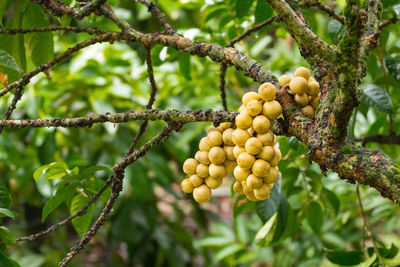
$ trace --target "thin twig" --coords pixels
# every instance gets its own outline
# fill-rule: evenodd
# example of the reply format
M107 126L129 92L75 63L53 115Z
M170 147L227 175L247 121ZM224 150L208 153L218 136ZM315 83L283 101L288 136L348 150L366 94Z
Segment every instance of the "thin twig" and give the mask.
M227 66L225 63L221 63L220 68L220 82L219 87L221 94L222 105L224 110L226 111L228 110L226 97L225 82L225 78Z
M177 32L176 31L171 25L165 13L161 11L159 7L153 2L150 2L146 0L135 0L141 3L147 7L152 16L158 18L161 24L166 30L167 33L171 34L175 34Z
M108 31L99 29L96 27L88 27L88 28L69 26L49 26L51 27L37 28L13 29L2 29L0 30L0 34L11 34L9 35L18 34L26 34L36 32L42 32L61 31L69 31L77 33L101 34L110 33L110 31Z
M395 18L390 18L392 19L383 20L379 25L379 29L381 30L385 27L391 24L394 24L398 22L398 21L400 21Z
M155 100L155 97L158 89L155 81L152 63L151 56L151 47L146 47L146 57L147 71L149 75L149 79L151 86L152 90L151 91L149 100L146 106L147 109L151 109ZM140 126L139 130L131 144L129 148L127 154L131 154L134 150L138 141L145 131L148 123L148 120L143 120Z
M378 135L369 136L365 136L357 137L356 136L355 141L360 141L365 143L368 142L375 142L381 144L387 144L400 145L400 136L399 136L395 134L387 135L389 136L384 135L376 134Z
M301 6L312 7L314 7L326 13L331 17L335 19L341 23L341 24L345 24L345 19L334 11L332 8L327 5L323 3L319 0L308 0L300 3Z
M30 241L41 238L54 231L60 227L67 224L68 223L73 219L79 216L83 216L86 212L89 207L99 198L104 191L108 188L112 181L112 177L107 180L105 184L96 194L92 196L90 200L82 209L70 216L41 232L33 234L28 236L22 237L16 239L17 242L24 241Z
M17 102L21 99L23 90L24 89L23 86L21 86L16 89L11 105L8 108L4 116L3 120L8 120L11 116L16 107ZM0 135L5 127L0 126Z

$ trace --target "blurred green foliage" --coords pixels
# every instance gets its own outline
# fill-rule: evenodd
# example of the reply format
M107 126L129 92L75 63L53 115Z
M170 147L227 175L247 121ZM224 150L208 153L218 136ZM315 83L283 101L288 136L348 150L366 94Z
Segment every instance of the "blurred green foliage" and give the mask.
M400 265L399 208L372 189L361 186L361 196L369 224L380 250L375 252L363 226L354 185L346 183L330 171L325 178L317 165L308 163L302 144L294 138L279 137L279 143L284 159L279 165L281 177L269 200L251 203L225 192L219 197L214 197L211 204L199 205L179 191L179 184L184 176L180 166L186 158L193 156L200 138L205 134L206 123L189 124L127 169L123 192L106 224L71 266L357 266ZM110 174L111 167L122 158L139 127L138 122L115 125L107 123L83 129L5 129L0 136L0 214L1 266L55 266L100 213L110 192L106 191L85 216L74 219L71 224L33 242L15 243L15 237L38 232L76 212L101 188ZM83 116L91 113L120 112L144 109L151 91L146 70L144 49L140 44L104 43L86 48L52 68L49 77L41 73L25 88L23 97L13 115L13 119L69 117ZM391 114L396 133L400 135L400 95L396 92L400 87L400 35L398 23L384 27L379 45L370 56L367 75L362 84L362 102L353 115L349 137L390 133L389 114ZM154 106L161 109L222 109L219 89L219 65L207 59L179 53L170 48L156 46L151 49L156 81L159 89ZM191 39L224 45L253 25L273 16L273 10L262 0L205 1L201 0L157 1L180 34ZM84 33L52 32L0 37L0 71L7 73L10 82L73 45L91 37ZM297 66L308 66L282 24L278 23L262 29L234 46L238 49L268 66L275 75L290 74ZM79 22L65 17L56 18L43 13L36 4L26 0L0 0L0 25L5 28L42 27L52 24L86 27L94 25L102 29L119 30L108 20L92 15ZM136 29L147 32L163 30L143 5L129 0L109 1L118 16L125 19ZM344 30L340 23L310 8L303 8L304 15L312 29L324 40L333 45L339 42ZM226 76L229 109L238 110L242 93L257 89L253 81L230 67ZM400 146L367 143L367 147L384 151L393 161L400 163ZM400 1L385 0L383 18L400 17ZM151 122L139 146L161 130L163 122ZM0 114L4 114L12 99L12 93L0 98ZM346 3L340 0L334 8L340 14ZM76 1L64 1L74 5Z

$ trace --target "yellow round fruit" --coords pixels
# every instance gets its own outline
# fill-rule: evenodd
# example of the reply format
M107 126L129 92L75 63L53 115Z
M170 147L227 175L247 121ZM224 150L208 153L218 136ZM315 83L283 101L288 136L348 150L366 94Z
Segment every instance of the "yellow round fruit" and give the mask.
M195 154L194 158L199 162L200 162L200 155L201 151L197 151Z
M221 124L217 127L220 129L222 129L221 133L229 128L230 128L232 123L230 122L222 122L224 123L219 123Z
M261 151L257 156L258 156L258 158L268 161L272 161L275 156L275 151L273 147L271 146L263 146L262 150Z
M234 146L226 145L225 144L223 148L226 154L226 158L229 160L236 160L236 159L233 152Z
M191 183L189 179L184 179L181 183L181 188L183 192L188 193L192 193L193 191L193 185L192 187Z
M264 83L258 87L258 94L262 100L267 101L271 101L275 98L276 94L276 88L272 83L266 82L268 83Z
M310 101L312 102L310 103L313 108L316 109L318 108L319 100L320 97L318 96L314 98Z
M272 100L274 101L265 102L263 106L263 114L269 118L273 120L277 118L282 112L282 108L278 101Z
M199 150L202 151L209 151L211 147L210 142L209 144L209 139L206 137L204 137L200 139L199 146Z
M283 75L279 77L278 81L281 87L282 87L290 82L291 80L290 76L286 75Z
M252 172L248 169L244 169L238 166L236 166L233 172L234 176L238 181L242 182L246 180L247 178L251 173Z
M308 84L307 80L302 77L296 77L292 79L289 84L290 90L292 91L296 94L304 94L307 90Z
M319 92L319 87L320 89L319 83L315 81L309 81L308 83L308 87L307 94L311 96L317 96Z
M250 154L255 155L259 153L260 153L261 149L262 149L262 145L261 141L257 138L256 137L252 137L248 139L245 144L245 148L246 152Z
M269 183L267 184L270 190L272 190L272 189L274 185L274 183Z
M274 168L271 168L268 175L263 178L264 182L269 184L274 183L278 180L279 176L279 171L277 167L272 167Z
M242 102L245 107L251 100L258 100L260 99L259 95L255 92L249 92L245 93L242 97Z
M208 165L202 164L198 164L197 169L196 167L196 172L199 177L204 178L209 176L209 169Z
M232 140L232 134L234 130L233 128L229 128L225 130L222 135L224 145L234 145L233 141Z
M224 162L224 166L227 174L231 173L235 170L234 169L237 165L236 160L227 160Z
M236 125L238 128L246 130L247 129L250 127L251 127L253 119L252 118L247 112L241 112L236 116L235 121Z
M243 147L248 139L250 138L250 133L249 135L248 131L241 129L235 129L232 134L232 139L233 143L237 146L239 146Z
M253 119L252 127L256 133L261 134L268 132L269 129L271 124L270 125L270 121L266 116L262 115L259 115Z
M272 146L274 144L274 140L275 136L271 131L266 132L268 133L261 134L257 134L257 138L261 141L264 146Z
M233 188L234 192L238 194L242 194L244 193L243 190L242 184L238 181L236 181L233 186Z
M211 163L208 157L209 152L207 151L200 151L199 158L199 160L198 161L203 164L205 165L209 165Z
M252 135L253 137L254 131L252 127L251 127L247 129L247 130L251 137Z
M253 174L251 174L247 177L246 182L247 189L248 188L253 190L260 187L263 183L263 179Z
M212 147L216 146L220 146L221 145L223 141L222 138L222 134L218 131L213 131L209 133L208 133L207 137L210 145Z
M246 112L246 106L242 104L239 108L238 111L241 112Z
M223 165L218 165L211 163L209 166L209 173L210 177L211 177L216 179L225 177L226 173L225 168Z
M244 169L250 169L252 166L255 160L255 157L252 155L246 152L242 152L244 153L240 153L237 159L237 162L238 166Z
M205 184L211 189L215 189L221 186L221 185L223 181L223 179L222 178L218 178L208 177L206 178L205 179Z
M314 108L310 105L308 105L304 107L303 106L302 111L303 113L310 118L314 117L315 113L315 112Z
M278 165L280 160L278 155L276 154L278 153L275 153L275 157L270 161L269 162L271 167L274 167Z
M282 155L280 150L279 147L274 147L275 153L278 157L279 161L282 159Z
M243 190L245 195L246 195L247 199L251 200L252 201L258 201L258 199L256 198L252 189L247 188L247 186L246 186L242 183Z
M295 70L294 77L302 77L306 80L308 80L310 77L310 72L307 68L303 67L300 67Z
M246 151L244 147L240 146L236 146L238 145L234 146L233 151L233 152L235 159L239 156L239 154Z
M199 175L195 174L193 175L192 175L188 178L193 188L195 188L202 184L203 184L204 181Z
M250 100L246 106L246 110L248 114L252 116L256 116L262 112L262 104L257 100Z
M259 200L264 200L270 197L270 190L268 185L264 183L259 187L260 188L254 189L254 193L255 197Z
M204 203L209 201L211 197L211 191L209 187L206 185L204 184L196 188L194 188L193 192L193 196L196 201L200 203Z
M308 95L304 93L305 94L299 95L301 94L296 94L294 98L296 103L300 104L299 105L303 107L307 105L309 101Z
M197 160L196 160L192 158L188 158L184 163L183 166L183 170L185 174L191 175L196 173L196 169L198 164Z
M270 164L266 161L262 159L257 159L254 163L252 167L252 173L257 176L260 177L264 177L268 175L271 167L270 168Z
M211 148L208 155L209 157L210 162L217 165L222 164L223 164L226 159L226 154L223 148L216 146Z

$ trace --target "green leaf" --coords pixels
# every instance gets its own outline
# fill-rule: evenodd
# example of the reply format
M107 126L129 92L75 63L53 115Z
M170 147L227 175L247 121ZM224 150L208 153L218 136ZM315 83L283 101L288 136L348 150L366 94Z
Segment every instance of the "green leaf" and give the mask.
M186 80L191 80L191 72L190 57L192 57L188 54L186 53L181 55L180 55L178 59L179 66L179 70Z
M326 251L325 255L328 260L335 264L343 266L350 266L359 264L363 261L362 252L360 251L348 251L350 252L344 251Z
M53 179L60 178L66 176L70 171L68 170L68 166L63 162L54 162L40 167L34 172L33 176L35 180L36 182L42 174L44 174L44 178L48 180Z
M345 28L339 21L335 20L330 20L328 24L328 32L333 42L338 42L344 34Z
M18 65L12 57L5 51L0 49L0 69L10 69L18 72L19 74L21 71Z
M241 244L231 244L218 251L215 255L215 259L218 263L219 262L228 257L246 248Z
M275 229L277 224L277 220L278 214L276 211L263 226L258 232L255 237L255 243L259 246L268 247L272 242L274 235Z
M361 100L369 105L369 106L381 111L392 113L393 110L392 101L390 97L385 90L384 90L376 85L372 84L368 84L366 85L365 85L362 91Z
M7 5L7 0L0 0L0 25L2 25L3 17L3 15L6 9Z
M396 19L399 20L400 20L400 4L395 4L397 5L392 6L393 13Z
M93 195L95 194L106 184L105 181L104 181L99 178L95 177L92 177L88 179L84 182L85 191L92 193ZM108 200L109 195L111 194L111 190L109 186L100 196L100 200L101 199L105 202L109 201Z
M281 186L282 180L280 176L279 178L275 184L271 191L270 198L262 201L257 201L256 204L257 214L264 223L268 221L271 216L277 211L280 204L281 196Z
M245 202L238 205L240 202L244 197L245 196L241 195L235 200L234 206L233 204L233 217L235 218L240 215L246 212L254 209L256 205L256 203L251 201Z
M8 189L5 184L1 181L0 182L0 208L2 208L9 209L11 206L11 202L10 195Z
M323 224L324 218L323 208L319 201L311 201L307 206L305 211L307 219L308 222L314 232L318 234L321 230Z
M219 247L227 245L232 243L233 242L233 238L225 236L208 236L203 238L198 241L198 245L202 247Z
M96 172L101 171L105 171L111 173L113 172L112 168L110 166L106 165L95 165L97 166L92 166L84 170L81 175L83 179L84 178L88 178L96 173Z
M385 65L388 70L388 73L394 78L398 81L400 81L400 58L398 57L385 57L384 60ZM400 4L399 5L400 7Z
M6 256L2 253L0 253L0 266L15 267L20 267L20 265L14 260Z
M36 66L38 66L51 60L54 56L53 32L43 32L41 33L30 33L25 36L25 39L28 51L32 61ZM34 3L27 2L27 9L23 16L23 27L26 28L34 27L35 28L41 28L50 26L50 24L47 20L45 15L42 10L40 6Z
M0 226L0 241L6 244L7 245L14 245L16 242L14 234L6 227L4 226Z
M328 203L331 207L336 215L338 214L340 207L340 201L336 194L332 191L326 188L323 188L322 193L322 198L325 200L324 203Z
M14 214L11 210L3 208L0 208L0 217L10 217L14 219L15 219L15 215Z
M236 13L236 14L239 19L243 17L247 14L248 14L250 8L254 0L236 0L235 2L234 9Z
M208 14L206 17L204 22L206 23L207 22L215 17L216 17L227 12L227 9L224 7L221 7L217 8L213 10L209 13Z
M261 22L266 20L272 16L273 12L272 8L267 4L265 0L257 0L255 11L254 10L255 22L256 24L261 23Z
M94 207L91 205L83 216L79 216L73 219L72 223L77 233L81 236L82 236L86 233L89 228L92 219ZM89 203L89 199L86 198L79 194L72 199L72 200L70 208L70 215L72 215L79 211L85 206Z

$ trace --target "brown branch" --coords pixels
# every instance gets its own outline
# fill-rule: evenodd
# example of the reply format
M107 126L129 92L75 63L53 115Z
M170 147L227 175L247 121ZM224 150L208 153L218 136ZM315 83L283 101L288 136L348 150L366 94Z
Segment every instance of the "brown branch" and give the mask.
M378 135L369 136L365 136L357 137L356 136L355 141L359 141L364 143L369 142L375 142L381 144L387 144L400 145L400 136L394 134L386 136L387 135L376 134Z
M394 24L398 22L398 21L400 21L395 18L390 18L392 19L389 19L381 21L381 23L379 25L379 29L381 30L385 27L391 24Z
M17 102L21 99L23 90L24 89L23 86L21 86L16 89L11 105L8 108L4 116L3 120L8 120L11 116L16 107ZM0 126L0 134L1 134L4 128Z
M147 7L152 16L158 18L161 24L161 26L165 28L166 29L166 33L170 34L174 34L177 32L176 31L171 25L167 17L164 12L162 12L158 6L154 2L150 2L146 0L135 0L141 3Z
M225 65L227 64L221 63L220 68L220 82L219 87L221 94L221 99L223 108L226 112L228 110L226 97L225 82L225 78L227 66Z
M326 13L331 17L335 19L341 23L342 24L346 23L345 22L345 19L340 15L335 12L332 8L327 5L323 3L319 0L307 0L300 3L301 6L311 7L315 7L315 8L325 12Z
M155 100L155 97L158 89L155 81L152 63L151 56L151 47L146 47L146 57L147 71L149 75L149 79L151 86L152 90L151 91L149 100L146 106L147 110L151 109ZM148 122L148 120L143 120L141 124L138 132L131 144L128 150L127 154L131 154L133 152L136 145L141 136L143 135L146 129Z
M66 266L93 237L104 223L106 219L110 213L115 202L119 195L122 190L122 181L124 177L124 172L127 166L131 164L141 157L143 157L149 149L167 139L172 131L177 129L181 126L174 124L168 124L163 130L162 132L158 134L141 147L140 149L130 154L126 155L124 159L113 167L114 173L112 188L112 192L101 214L96 221L90 228L84 236L71 248L69 252L64 259L60 262L59 266L61 267Z
M89 207L99 198L104 191L108 188L112 181L112 177L107 180L105 184L96 194L92 196L90 200L82 209L70 216L41 232L33 234L28 236L22 237L16 239L17 242L26 241L30 241L41 238L52 232L56 230L60 227L65 225L71 221L73 219L79 216L83 216L86 212Z
M8 34L12 35L17 34L26 34L36 32L42 32L61 31L69 31L77 33L101 34L110 33L110 31L108 31L99 29L96 27L90 27L86 28L70 26L49 26L51 27L40 28L36 28L14 29L0 29L0 34Z

